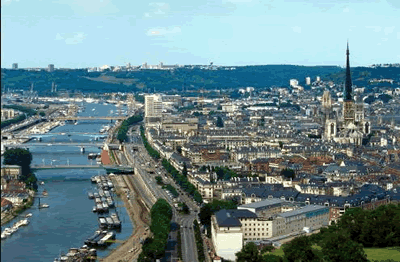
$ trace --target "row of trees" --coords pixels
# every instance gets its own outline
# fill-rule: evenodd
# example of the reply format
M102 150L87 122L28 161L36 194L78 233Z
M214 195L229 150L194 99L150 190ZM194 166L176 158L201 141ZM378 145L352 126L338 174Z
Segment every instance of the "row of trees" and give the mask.
M199 262L204 262L205 260L204 247L202 238L200 230L199 223L196 221L198 220L194 220L193 225L195 237L197 250L198 254L198 258Z
M127 140L127 133L129 129L130 126L143 120L143 116L141 115L134 115L136 116L132 116L123 121L119 129L117 134L117 138L119 141L121 143Z
M364 210L360 208L354 208L347 210L345 214L340 219L337 224L334 224L325 229L321 229L321 233L317 236L316 241L320 240L326 235L333 233L337 233L346 234L354 242L361 244L365 247L385 247L400 246L400 204L394 205L393 203L388 205L383 205L373 210Z
M167 246L168 236L171 230L172 208L165 199L158 199L151 209L150 216L151 214L151 220L150 231L152 232L153 236L145 240L143 245L141 254L139 256L138 261L148 262L152 262L156 259L161 259L165 254L165 250Z
M160 159L160 155L158 151L152 148L148 142L147 138L146 138L143 126L141 126L140 129L141 135L143 142L144 145L149 154L152 158L156 160Z
M203 202L202 197L198 191L195 186L188 181L187 176L183 175L177 170L165 159L162 159L162 164L167 171L174 179L177 184L184 190L193 197L193 198L196 202L200 204Z
M30 165L32 161L32 155L29 150L20 148L12 148L14 149L9 149L5 150L3 157L3 164L6 165L17 165L21 166L21 175L19 179L21 181L25 183L27 187L36 191L38 187L37 184L37 180L36 176L32 173L30 166Z

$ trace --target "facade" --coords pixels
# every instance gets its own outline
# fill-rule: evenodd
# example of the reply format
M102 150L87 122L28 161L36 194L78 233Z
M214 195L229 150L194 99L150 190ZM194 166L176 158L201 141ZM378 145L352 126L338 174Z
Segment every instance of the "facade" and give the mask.
M162 118L163 104L161 95L155 94L153 95L146 95L145 98L145 119L147 124L151 125L151 123L161 122Z
M311 78L310 77L306 77L305 80L306 85L311 85Z
M297 79L290 79L289 83L291 87L294 87L298 86L299 83Z
M11 119L15 117L15 111L16 110L12 109L1 108L1 119L4 120Z
M235 210L221 210L215 213L211 218L211 223L212 239L217 255L227 259L234 260L236 252L240 251L246 241L256 241L265 240L294 233L300 233L305 231L303 230L311 231L319 229L324 226L328 226L330 215L330 208L319 205L309 205L301 207L280 199L268 199L263 201L240 206Z
M3 177L8 180L18 180L21 174L21 166L17 165L2 165L1 168L1 175L2 179Z

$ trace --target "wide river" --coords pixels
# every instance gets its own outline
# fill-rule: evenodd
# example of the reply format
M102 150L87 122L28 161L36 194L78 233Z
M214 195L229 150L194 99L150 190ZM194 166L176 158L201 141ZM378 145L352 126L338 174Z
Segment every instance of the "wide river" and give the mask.
M87 192L95 190L95 185L90 183L90 177L99 174L105 174L105 169L50 169L35 171L37 178L46 184L39 186L39 193L46 189L48 193L48 197L40 197L40 204L47 203L51 207L44 209L37 209L39 199L35 198L34 206L23 213L18 217L1 228L9 227L28 213L33 213L29 225L21 228L11 236L1 241L1 261L53 261L61 252L67 253L70 248L83 246L86 239L92 235L98 228L97 214L91 211L95 201L88 199ZM35 146L30 148L33 158L32 165L54 165L77 164L81 165L88 164L97 164L88 160L87 153L100 153L98 146L89 147L85 148L85 153L81 153L80 148L75 146L56 146ZM95 141L95 137L86 133L97 133L105 125L109 125L110 121L102 120L80 122L76 125L68 124L55 128L42 138L42 142L49 143L57 142L76 143L102 142L103 140ZM116 204L116 210L122 222L122 230L117 235L117 240L125 240L132 234L133 228L132 224L121 199L114 197ZM92 104L84 104L85 108L83 112L79 113L80 116L97 116L116 115L118 109L114 105ZM111 250L117 247L120 243L115 243L104 250L98 250L98 258L106 257ZM37 141L30 141L31 145ZM66 133L64 135L54 133Z

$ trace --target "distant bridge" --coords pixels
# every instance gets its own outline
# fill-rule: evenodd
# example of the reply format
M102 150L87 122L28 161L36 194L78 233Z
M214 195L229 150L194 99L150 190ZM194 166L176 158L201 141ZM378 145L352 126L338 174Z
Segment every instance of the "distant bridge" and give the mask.
M56 117L51 119L62 121L70 121L87 120L124 120L128 117L126 116L86 116L88 117L80 116L67 116L63 117Z
M38 170L59 169L106 169L107 173L134 173L133 168L129 166L123 165L109 165L105 166L101 165L32 165L31 168L33 170Z
M101 165L32 165L31 168L32 170L36 170L53 169L99 169L104 167Z
M63 135L67 136L78 135L101 137L107 137L108 135L109 134L95 133L91 133L85 132L87 133L81 132L66 132L68 133L63 132L61 133L44 133L30 134L26 136L31 137L39 137L48 136Z
M81 143L77 142L67 143L62 142L56 143L49 143L37 142L39 143L35 143L17 144L4 144L5 147L14 148L27 148L35 146L69 146L86 147L90 147L94 146L97 147L101 147L105 144L103 143ZM116 146L120 146L117 144L109 144L109 146L113 147Z

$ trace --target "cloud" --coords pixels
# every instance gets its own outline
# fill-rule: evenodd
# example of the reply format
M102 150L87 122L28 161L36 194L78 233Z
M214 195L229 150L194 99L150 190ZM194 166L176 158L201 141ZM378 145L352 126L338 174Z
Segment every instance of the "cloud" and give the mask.
M366 28L371 29L375 32L380 32L382 28L379 26L366 26Z
M11 4L13 2L19 2L19 0L1 0L1 7L7 6Z
M156 16L165 15L167 14L170 8L168 4L167 3L159 2L152 2L154 3L149 3L150 9L150 11L145 13L144 14L145 17L152 17Z
M146 34L148 35L146 36L161 36L172 35L181 33L181 28L176 26L172 28L153 28L148 30Z
M292 28L293 32L297 33L301 33L301 27L297 26L293 27Z
M63 34L57 33L55 40L64 40L66 44L70 45L82 43L85 38L86 38L86 34L82 32L76 32L72 33L61 33Z
M342 12L345 13L346 13L350 12L350 8L346 7L347 8L344 8Z
M394 31L395 27L396 26L392 26L390 27L385 27L384 30L384 34L386 35L390 34Z
M75 12L75 13L83 15L89 14L98 15L102 15L106 14L119 12L119 10L112 2L112 0L58 0L54 2L56 3L69 5Z

